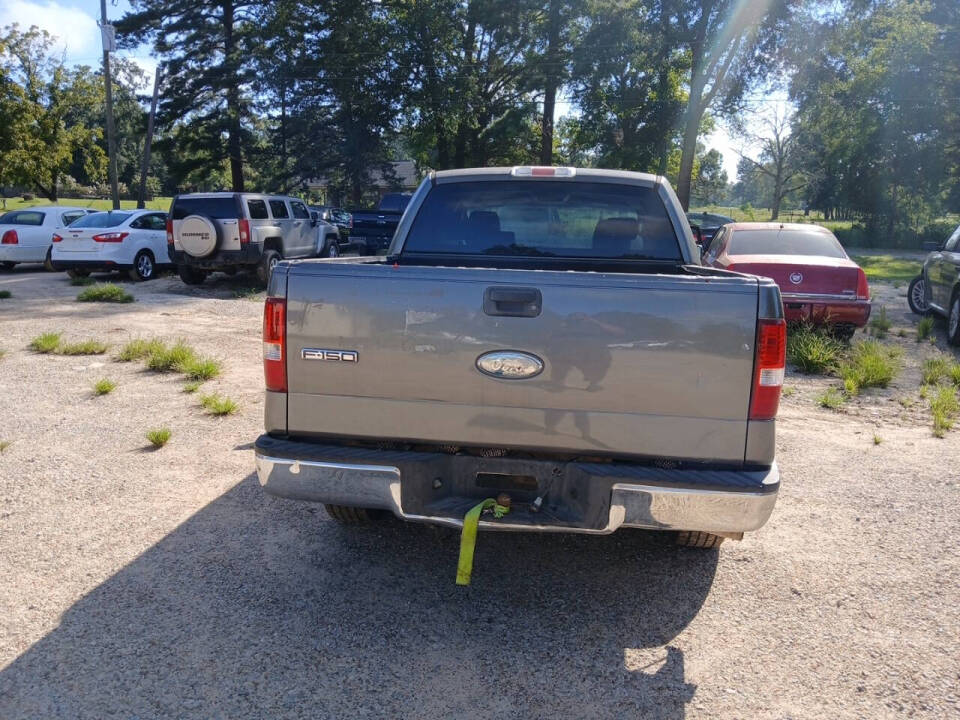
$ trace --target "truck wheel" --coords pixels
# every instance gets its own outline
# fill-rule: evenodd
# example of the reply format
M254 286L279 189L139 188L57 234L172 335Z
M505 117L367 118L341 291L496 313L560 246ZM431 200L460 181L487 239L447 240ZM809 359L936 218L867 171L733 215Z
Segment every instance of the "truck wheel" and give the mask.
M181 264L177 266L177 271L180 278L186 285L201 285L205 279L207 274L204 270L199 270L187 265Z
M91 274L89 270L79 269L73 268L75 269L69 269L66 271L68 276L72 279L83 278L87 277Z
M715 548L719 547L725 538L720 536L709 533L696 531L679 531L676 536L676 544L683 547L704 548Z
M914 278L909 284L907 296L909 306L912 312L919 315L925 315L929 313L930 309L925 297L925 282L922 274Z
M364 525L372 523L382 515L382 511L356 507L326 504L324 506L329 516L338 523L348 525Z
M331 239L323 254L324 257L331 258L335 258L340 256L339 248L335 239Z
M954 293L954 295L952 299L948 316L947 331L947 337L948 343L955 346L960 344L960 289Z
M269 249L264 251L260 261L256 269L256 275L259 282L264 285L268 284L272 271L281 259L280 254L274 250Z

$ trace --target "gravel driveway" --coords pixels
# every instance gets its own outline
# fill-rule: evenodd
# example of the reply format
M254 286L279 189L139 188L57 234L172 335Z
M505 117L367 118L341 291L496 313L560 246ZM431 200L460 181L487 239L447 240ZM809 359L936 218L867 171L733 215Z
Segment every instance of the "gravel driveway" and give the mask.
M261 430L260 302L242 296L242 280L223 279L194 290L173 277L128 287L138 299L130 305L78 304L63 275L17 269L0 275L13 297L0 302L0 439L13 443L0 454L0 718L482 717L487 718L940 718L960 716L960 431L932 438L928 418L901 413L895 395L917 389L914 378L841 414L817 408L811 399L828 381L789 376L797 391L783 402L777 445L784 486L772 520L760 531L717 552L675 549L657 535L625 531L606 537L481 534L472 587L454 586L458 534L450 530L396 523L370 529L345 529L332 522L321 507L266 497L255 480L251 443ZM182 338L225 363L224 377L207 385L241 403L239 415L218 419L205 415L179 379L101 357L44 356L25 350L33 335L62 329L68 339L100 338L118 346L134 335ZM169 444L158 452L146 449L145 431L161 424L174 431ZM896 321L908 327L903 288L882 290ZM103 376L118 381L113 394L94 398L89 385Z

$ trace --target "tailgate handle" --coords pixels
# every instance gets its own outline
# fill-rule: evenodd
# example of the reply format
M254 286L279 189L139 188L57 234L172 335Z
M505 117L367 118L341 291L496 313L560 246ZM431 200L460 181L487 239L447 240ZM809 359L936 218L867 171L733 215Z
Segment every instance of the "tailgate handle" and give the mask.
M542 296L540 290L536 288L498 287L488 287L484 292L483 309L486 314L493 316L538 317L542 308Z

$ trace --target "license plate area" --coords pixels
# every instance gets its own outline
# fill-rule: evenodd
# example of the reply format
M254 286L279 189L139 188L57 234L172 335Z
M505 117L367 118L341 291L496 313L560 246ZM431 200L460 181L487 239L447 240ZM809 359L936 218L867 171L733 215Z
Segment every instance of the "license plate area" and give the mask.
M401 506L405 514L462 520L467 511L482 500L505 493L511 497L511 512L501 521L513 525L546 525L572 528L603 529L609 520L610 482L593 478L573 463L505 458L484 458L465 455L436 458L430 462L401 467ZM532 503L542 493L544 498L540 511L531 510Z

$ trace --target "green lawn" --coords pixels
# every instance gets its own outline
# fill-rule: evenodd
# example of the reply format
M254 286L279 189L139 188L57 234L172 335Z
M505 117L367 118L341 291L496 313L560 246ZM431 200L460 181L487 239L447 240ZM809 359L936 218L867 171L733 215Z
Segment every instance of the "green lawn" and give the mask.
M869 281L907 283L919 274L922 266L920 261L896 257L888 254L882 255L867 255L851 256L854 261L865 271Z
M61 198L57 204L62 206L91 208L101 210L108 210L112 208L112 202L107 199L81 199ZM5 210L17 210L37 206L44 206L52 204L45 198L37 198L33 200L25 201L18 197L6 199ZM145 203L147 209L168 211L170 206L171 197L158 197ZM121 200L121 209L135 209L137 204L135 200ZM4 207L0 203L0 210Z

